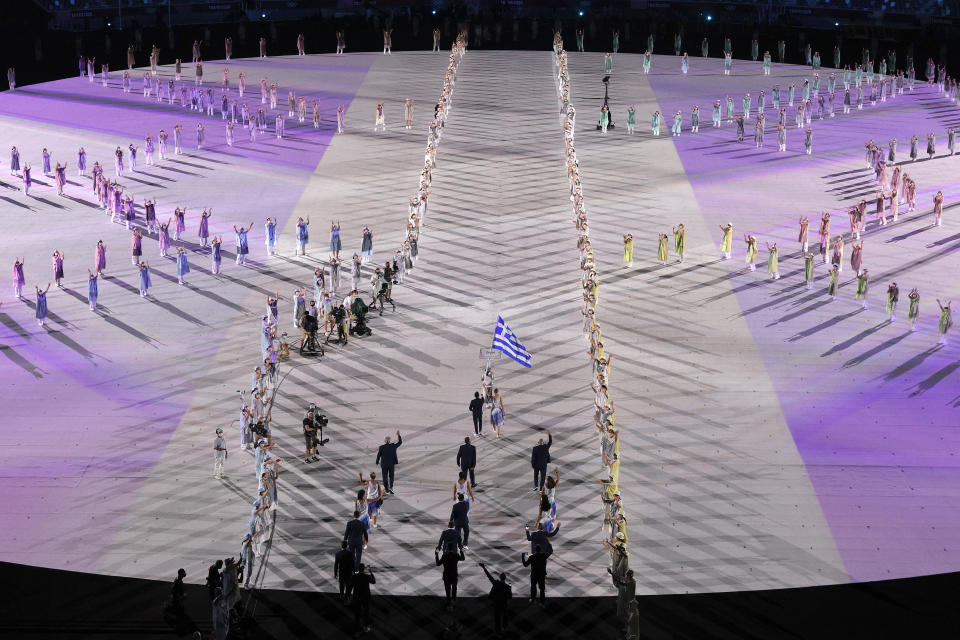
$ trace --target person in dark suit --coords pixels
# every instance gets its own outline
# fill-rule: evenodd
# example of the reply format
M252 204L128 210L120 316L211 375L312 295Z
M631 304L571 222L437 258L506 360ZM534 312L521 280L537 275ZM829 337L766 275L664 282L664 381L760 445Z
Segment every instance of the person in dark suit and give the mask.
M482 420L484 405L479 392L475 392L474 397L468 405L468 409L472 414L475 436L481 436L482 430Z
M509 601L512 597L512 588L506 579L506 574L501 572L498 579L494 579L484 563L479 563L485 574L492 586L489 595L491 601L494 609L494 625L495 637L500 637L506 625L506 621Z
M459 532L454 526L454 522L452 519L448 523L448 527L442 532L436 547L437 552L438 550L445 549L447 544L452 542L459 548L463 547L462 539Z
M335 554L334 577L338 579L339 583L339 590L341 603L350 596L351 590L351 581L354 568L354 557L350 550L347 549L347 541L342 541L340 550Z
M465 560L465 557L462 548L458 551L453 543L448 543L441 558L439 551L435 550L435 561L437 566L443 565L443 570L442 579L444 584L446 599L446 607L452 611L456 601L458 578L458 562Z
M355 617L355 624L358 634L361 629L365 633L370 632L369 619L371 599L370 585L377 583L372 568L369 573L365 573L365 564L359 564L357 573L353 575L352 583L353 601Z
M458 537L460 537L462 531L462 549L468 549L469 533L469 518L468 516L470 504L465 499L464 494L459 493L457 502L453 505L450 518L453 523Z
M475 488L477 485L475 481L476 451L475 446L471 444L471 439L465 436L464 443L459 447L456 460L461 471L469 474L471 486Z
M545 549L544 553L548 558L553 552L552 545L549 540L559 532L560 523L558 520L550 533L544 530L544 526L542 522L537 522L537 530L531 533L528 526L525 532L527 540L531 542L531 552L533 552L538 548Z
M551 462L551 458L549 450L552 443L552 433L547 429L548 439L546 443L540 438L538 444L533 447L531 458L531 465L534 471L534 490L538 491L542 491L547 475L547 465Z
M530 566L530 603L535 602L537 595L537 590L539 587L539 597L541 606L545 606L545 584L547 560L547 555L543 552L541 546L536 546L533 554L528 557L526 552L522 553L521 559L523 566Z
M396 449L403 444L399 430L396 433L397 439L397 443L391 443L391 438L387 436L384 444L379 447L376 459L376 464L380 465L384 487L387 493L394 494L393 490L395 466L399 464Z
M343 541L347 544L347 548L353 556L353 567L360 566L363 548L368 541L368 535L366 529L363 524L359 519L360 515L359 511L355 511L353 515L353 519L347 523Z

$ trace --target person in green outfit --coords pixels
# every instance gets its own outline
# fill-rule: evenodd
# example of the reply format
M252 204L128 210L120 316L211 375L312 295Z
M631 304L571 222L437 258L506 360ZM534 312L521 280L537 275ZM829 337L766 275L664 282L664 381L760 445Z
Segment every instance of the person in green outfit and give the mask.
M837 265L834 265L831 270L829 276L830 277L828 291L829 295L831 296L833 301L836 301L838 296L839 282L839 269Z
M776 280L780 278L778 266L778 251L776 243L772 245L766 243L768 251L768 265L767 269L772 279Z
M911 323L911 331L916 331L917 324L919 316L919 301L920 297L917 288L913 288L909 295L908 321Z
M609 110L607 106L603 105L601 109L600 119L599 122L602 133L606 134L609 123Z
M810 252L804 253L804 259L805 263L804 268L806 286L809 291L813 288L814 274L814 254Z
M627 133L629 134L633 134L636 123L636 108L633 104L628 107L627 121L626 119Z
M679 262L683 262L684 258L685 244L685 229L682 223L673 228L674 241L675 253L677 253L679 257Z
M948 301L946 305L943 305L938 298L937 303L940 309L940 318L938 324L939 338L938 343L945 345L947 344L947 333L952 326L952 322L951 301Z
M668 260L668 237L666 234L658 234L659 238L658 245L658 261L662 264L667 264Z
M754 236L745 234L744 239L746 246L746 256L745 261L749 270L753 272L756 270L755 261L758 252L757 245L757 241Z
M886 313L887 311L891 323L896 321L896 308L899 298L899 289L896 282L894 282L888 286L887 292Z
M864 268L857 276L857 282L856 299L862 300L863 309L868 309L868 299L867 299L869 283L867 269Z
M576 34L576 40L579 53L580 52L584 52L584 33L582 27L581 29L577 29Z
M662 117L658 109L652 114L651 121L651 128L653 136L659 136L662 119Z
M633 261L634 240L632 234L626 233L623 237L624 250L623 261L626 267L632 267Z
M604 72L608 74L613 72L613 62L611 53L606 53L604 59Z
M673 136L678 136L681 134L682 124L682 112L678 110L674 116L673 125L671 130Z
M730 259L732 251L732 234L733 226L731 221L725 226L721 225L720 228L723 232L723 236L721 244L721 255L722 259Z

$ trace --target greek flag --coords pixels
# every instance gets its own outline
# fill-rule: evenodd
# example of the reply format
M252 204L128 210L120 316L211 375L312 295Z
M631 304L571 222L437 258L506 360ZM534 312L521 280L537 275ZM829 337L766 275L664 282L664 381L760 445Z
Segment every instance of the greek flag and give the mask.
M498 317L492 348L502 352L520 364L526 367L531 367L531 355L518 340L514 333L506 324L501 315Z

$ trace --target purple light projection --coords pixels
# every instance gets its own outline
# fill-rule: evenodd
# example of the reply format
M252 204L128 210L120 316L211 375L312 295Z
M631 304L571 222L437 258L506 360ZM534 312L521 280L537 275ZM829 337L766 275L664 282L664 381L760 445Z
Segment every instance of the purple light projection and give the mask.
M222 344L204 333L207 322L237 313L227 305L211 305L210 316L201 317L162 300L156 300L158 320L176 315L195 329L178 339L163 326L131 326L123 313L110 313L101 339L79 334L69 320L59 319L48 334L29 318L33 282L48 282L49 264L27 260L27 310L8 299L0 311L0 371L10 397L19 397L5 423L3 441L8 446L1 473L11 514L28 514L7 521L7 534L12 543L3 560L96 572L98 556L110 546L110 538L91 539L88 527L119 526L143 479L150 473L192 401L193 385L182 379L163 379L162 369L172 356L165 348L173 339L200 361L213 357ZM162 185L158 215L163 220L181 196L194 197L196 185L179 194L176 170L209 175L219 169L262 172L264 180L234 179L230 187L208 196L215 213L210 232L224 234L224 249L233 251L231 225L257 219L250 245L263 245L263 216L252 203L266 202L282 230L335 132L336 104L349 106L372 64L372 56L354 55L331 63L299 60L299 95L321 99L322 127L314 130L309 110L304 125L288 118L286 140L277 141L270 131L251 146L238 126L236 146L228 149L218 107L213 118L143 97L135 75L131 94L120 92L120 74L113 72L109 88L77 77L0 93L0 115L19 120L17 138L5 140L33 156L49 145L55 159L70 163L69 180L74 180L77 147L86 146L89 166L98 159L112 177L113 159L93 148L136 143L142 149L144 136L183 122L186 155L164 163L170 176ZM108 245L108 271L100 283L102 303L116 311L137 299L129 260L127 231L97 227ZM66 222L37 244L67 247L68 271L84 273L97 238L72 238ZM73 306L86 299L86 286L51 300L51 313ZM248 70L248 104L260 107L259 80ZM154 190L131 179L121 180L140 200ZM197 121L207 125L207 142L202 152L195 151ZM282 179L265 200L265 181L282 173ZM288 63L272 60L261 64L265 75ZM8 244L4 260L28 251ZM134 175L149 182L149 174L165 175L158 167ZM191 256L194 268L207 266L210 259ZM50 138L69 139L71 144L53 148ZM52 208L36 218L44 223L57 211ZM286 87L281 85L280 106L285 114ZM6 213L22 211L9 203L0 203ZM75 487L83 481L88 490L82 498ZM103 213L91 209L88 213L100 223ZM220 69L221 63L209 63L208 73ZM74 546L82 542L86 548L79 554ZM155 269L154 283L164 275Z
M819 269L816 289L798 302L784 300L807 294L798 276L761 288L735 286L736 295L778 394L781 407L852 581L862 581L950 571L960 569L960 501L957 489L960 484L960 393L956 384L958 364L955 348L936 349L936 297L949 297L946 283L922 291L921 330L911 335L904 317L896 325L884 325L883 311L861 316L852 298L852 273L843 272L845 293L830 311L827 323L810 312L825 300L825 271ZM679 60L660 55L649 78L669 130L673 112L683 110L685 134L673 140L703 213L711 225L735 221L735 236L746 230L790 248L781 260L781 273L802 273L802 260L796 250L796 218L810 215L810 245L815 246L817 209L830 208L837 211L872 192L862 145L872 137L885 151L888 138L899 138L899 161L906 159L910 134L919 135L922 155L927 131L937 132L942 153L948 120L957 115L957 107L919 81L916 92L842 115L842 73L838 75L837 117L812 123L814 156L803 155L803 130L793 127L794 108L787 108L788 153L776 152L776 112L771 107L770 89L779 82L785 101L787 86L812 76L810 69L775 67L773 77L762 77L759 64L735 61L733 77L722 77L720 59L694 60L689 76L679 74ZM891 279L900 279L901 317L906 315L906 295L912 286L941 282L934 273L956 268L957 235L946 229L928 232L923 244L902 246L911 234L886 228L881 236L866 233L865 264L871 270L875 305ZM760 88L767 92L766 148L754 149L752 119L747 123L744 143L736 144L734 125L724 122L721 130L711 129L712 101L732 96L739 114L743 92L751 92L755 111ZM918 212L928 208L931 194L941 188L948 195L960 193L957 180L918 180ZM701 133L689 134L689 112L695 103L701 108ZM781 342L771 336L785 325L796 332ZM834 221L833 234L847 231L846 214ZM798 183L809 192L791 200L784 192L796 194ZM742 250L729 268L742 269ZM847 179L858 185L846 192L841 188ZM830 70L820 71L824 87Z

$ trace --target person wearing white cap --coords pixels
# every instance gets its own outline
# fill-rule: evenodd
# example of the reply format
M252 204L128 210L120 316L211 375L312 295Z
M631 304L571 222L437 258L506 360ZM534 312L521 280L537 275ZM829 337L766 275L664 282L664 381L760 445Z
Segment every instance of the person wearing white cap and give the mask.
M253 530L245 535L242 541L240 556L240 565L243 571L243 576L244 580L243 584L244 588L249 588L249 582L253 571L254 559L253 543L255 538L259 535L259 531Z
M220 479L224 477L224 465L227 455L227 447L222 428L216 428L216 435L213 446L215 453L215 469L214 478Z
M256 558L261 555L261 534L265 529L265 518L262 514L267 510L268 506L262 497L258 497L253 503L250 517L248 521L248 531L253 537L253 551Z
M254 446L255 452L255 477L259 480L262 473L265 462L269 457L267 450L275 445L272 444L268 444L265 438L262 437L257 439Z

